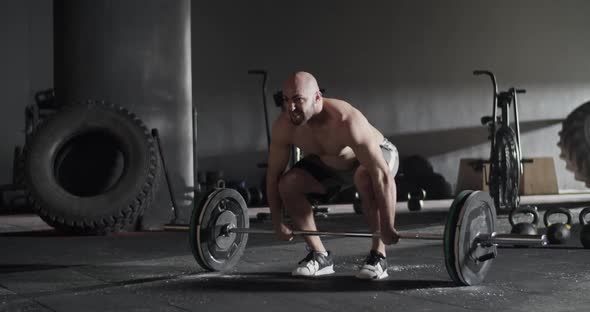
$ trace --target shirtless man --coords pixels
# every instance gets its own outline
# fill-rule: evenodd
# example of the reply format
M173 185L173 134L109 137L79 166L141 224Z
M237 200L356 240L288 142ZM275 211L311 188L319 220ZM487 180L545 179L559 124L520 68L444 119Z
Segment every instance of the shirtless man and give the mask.
M292 229L317 231L312 209L307 198L308 194L326 194L336 187L355 186L362 200L362 205L371 232L381 234L381 238L373 238L370 252L356 277L366 279L381 279L387 277L387 264L385 260L385 245L396 243L399 238L394 226L396 196L394 179L398 166L398 150L376 129L367 120L362 113L345 101L323 97L315 78L307 72L298 72L288 77L283 86L283 111L273 124L269 153L267 177L267 194L274 230L280 239L292 240ZM310 252L291 273L296 276L316 276L334 273L331 253L327 251L318 236L304 236ZM290 144L299 147L305 156L287 172L284 172L288 163ZM282 217L282 207L292 219L293 227L284 223Z

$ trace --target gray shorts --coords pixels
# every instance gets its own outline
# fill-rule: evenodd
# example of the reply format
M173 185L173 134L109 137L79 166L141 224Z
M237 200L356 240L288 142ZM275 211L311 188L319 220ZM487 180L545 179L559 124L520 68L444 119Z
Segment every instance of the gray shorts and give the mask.
M347 170L336 170L329 167L322 162L319 156L312 154L306 156L296 163L293 167L302 169L309 173L318 181L322 184L327 191L327 194L312 194L314 199L324 200L328 200L339 192L343 190L354 186L354 175L360 164L357 160L353 167ZM389 140L384 139L380 146L384 158L388 165L394 178L397 173L399 166L399 157L397 149Z

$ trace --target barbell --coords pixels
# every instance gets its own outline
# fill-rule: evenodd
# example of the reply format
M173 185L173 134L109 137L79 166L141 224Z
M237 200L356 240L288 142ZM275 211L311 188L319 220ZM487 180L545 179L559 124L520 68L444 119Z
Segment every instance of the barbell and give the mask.
M497 253L497 246L508 245L535 246L547 246L547 237L542 235L500 234L496 232L496 211L492 200L488 193L480 191L462 191L453 201L449 210L443 234L411 232L398 232L401 241L410 239L425 240L442 240L444 247L445 266L452 280L458 285L476 285L481 283L485 278ZM225 188L219 188L210 192L192 212L189 230L189 240L192 252L197 262L205 269L212 271L228 271L237 264L245 249L249 234L274 234L275 231L249 228L249 220L246 202L236 190ZM293 231L293 235L298 236L312 235L317 236L367 237L379 237L380 233L305 231Z

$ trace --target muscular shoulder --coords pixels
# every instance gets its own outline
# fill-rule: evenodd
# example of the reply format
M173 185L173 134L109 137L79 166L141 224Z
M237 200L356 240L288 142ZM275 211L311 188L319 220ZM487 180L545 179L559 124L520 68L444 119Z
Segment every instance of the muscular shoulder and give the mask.
M350 104L344 101L339 100L330 101L330 105L337 112L333 115L337 118L336 124L342 139L350 146L362 144L371 140L372 130L371 132L372 127L364 115L360 111Z
M339 127L348 128L353 127L367 122L367 120L361 112L348 102L336 99L327 99L326 102L327 107L331 110L333 115L334 119Z

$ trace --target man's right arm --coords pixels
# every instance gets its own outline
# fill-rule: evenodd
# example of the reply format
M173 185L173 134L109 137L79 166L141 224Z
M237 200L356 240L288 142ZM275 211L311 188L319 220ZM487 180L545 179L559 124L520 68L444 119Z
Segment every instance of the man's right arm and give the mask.
M278 185L280 179L286 167L289 160L289 144L285 138L284 134L277 122L273 127L271 139L271 143L269 148L268 163L266 179L266 186L267 198L271 214L272 223L275 230L278 230L283 223L282 216L282 201L279 194Z

